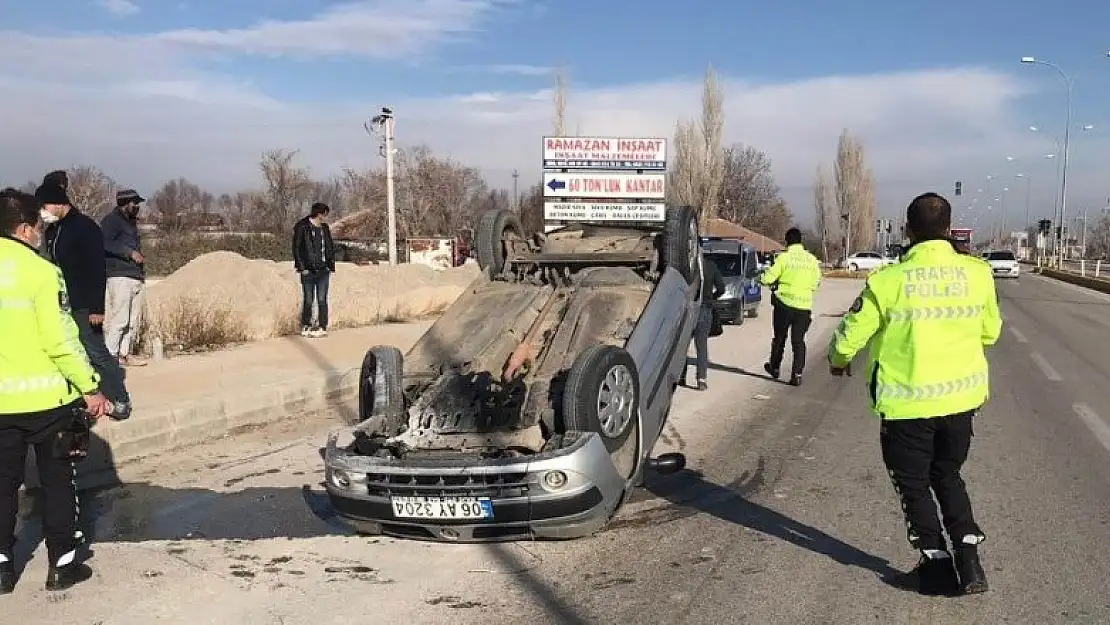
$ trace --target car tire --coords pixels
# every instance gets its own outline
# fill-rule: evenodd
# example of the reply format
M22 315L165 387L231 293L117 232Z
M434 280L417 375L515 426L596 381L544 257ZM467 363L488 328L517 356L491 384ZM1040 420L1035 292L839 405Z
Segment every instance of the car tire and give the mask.
M567 375L562 398L562 418L564 431L597 432L622 478L629 479L637 465L640 387L636 363L626 350L610 345L593 345L581 352L575 360Z
M357 417L359 424L374 417L380 419L383 425L400 426L404 416L403 375L403 355L398 348L391 346L375 346L366 351L361 366L358 391L358 413Z
M504 268L507 255L508 242L513 239L524 240L523 230L520 220L514 213L506 209L490 210L482 215L475 231L475 245L477 258L480 269L484 271L489 269L491 277L500 274Z
M674 267L690 285L697 283L701 278L699 266L700 248L700 235L698 230L697 217L693 208L689 206L667 207L665 225L660 252L662 268Z
M859 271L859 267L857 264L853 263L848 266L849 271L853 272L857 272Z
M748 311L747 312L747 316L750 318L757 318L758 316L758 308L753 308Z

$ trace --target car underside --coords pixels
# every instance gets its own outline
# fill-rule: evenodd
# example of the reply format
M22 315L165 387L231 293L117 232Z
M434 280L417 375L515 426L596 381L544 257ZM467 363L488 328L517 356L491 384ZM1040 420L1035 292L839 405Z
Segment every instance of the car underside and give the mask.
M689 208L669 212L667 224L598 225L574 224L545 235L523 236L514 214L500 210L484 215L475 236L482 273L404 356L396 347L376 346L367 351L361 372L358 423L331 435L326 450L329 495L341 514L360 528L408 536L450 540L506 539L527 534L570 537L594 531L611 516L640 475L669 410L671 396L681 373L701 294L696 224Z

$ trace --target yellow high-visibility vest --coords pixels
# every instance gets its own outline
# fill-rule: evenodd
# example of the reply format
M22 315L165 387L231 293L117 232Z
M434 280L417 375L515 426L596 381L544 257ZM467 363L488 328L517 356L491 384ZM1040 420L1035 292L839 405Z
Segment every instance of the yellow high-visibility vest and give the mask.
M813 310L814 293L820 284L821 276L820 261L800 244L793 244L777 257L772 265L760 278L761 283L768 286L777 282L778 286L775 295L782 303L793 308L804 310Z
M72 403L82 395L97 392L100 380L78 338L78 328L70 313L67 290L59 268L41 257L28 245L7 237L0 237L0 416L38 412Z
M939 240L915 244L898 264L883 268L869 276L862 292L833 335L829 349L830 365L843 368L870 342L870 360L868 370L868 390L874 412L884 419L901 419L939 417L980 408L989 398L989 373L985 350L999 339L1002 323L991 265L975 257L958 254L947 241Z

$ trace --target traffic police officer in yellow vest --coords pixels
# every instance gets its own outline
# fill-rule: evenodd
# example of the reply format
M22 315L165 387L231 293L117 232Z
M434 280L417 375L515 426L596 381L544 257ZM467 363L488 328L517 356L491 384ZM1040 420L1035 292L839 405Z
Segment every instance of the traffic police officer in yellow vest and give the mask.
M760 278L761 283L773 288L772 302L773 312L772 318L773 336L769 360L764 366L765 371L774 378L779 378L788 332L790 336L792 354L791 385L800 386L806 355L805 335L811 325L814 296L821 279L820 261L803 247L801 231L797 228L791 228L785 233L786 250L776 258L773 264Z
M901 262L873 273L831 339L829 358L832 375L844 375L857 353L870 343L867 386L872 408L881 420L880 437L883 459L902 503L911 545L922 553L917 566L898 580L901 585L932 596L986 592L987 582L977 549L986 536L976 522L961 470L968 456L973 430L973 418L989 398L988 364L984 349L999 340L1002 323L990 265L975 257L958 254L948 240L952 208L946 199L931 192L915 198L907 209L907 233L912 244ZM952 551L948 548L937 515L933 495L940 506Z
M45 496L43 531L49 554L47 590L63 590L90 577L89 568L76 560L80 537L77 527L78 506L70 441L79 408L97 419L109 410L108 400L99 392L99 380L78 340L77 328L68 310L68 296L59 269L37 254L42 235L41 205L34 196L11 189L0 191L0 594L12 593L16 582L14 552L19 487L23 481L28 446L33 444L39 476Z

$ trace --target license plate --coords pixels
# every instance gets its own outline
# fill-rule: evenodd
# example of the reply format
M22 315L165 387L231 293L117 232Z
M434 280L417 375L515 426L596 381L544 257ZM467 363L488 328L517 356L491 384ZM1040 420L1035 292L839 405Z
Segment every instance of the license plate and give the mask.
M461 497L407 497L393 496L391 500L394 516L398 518L427 519L493 519L493 508L491 498Z

